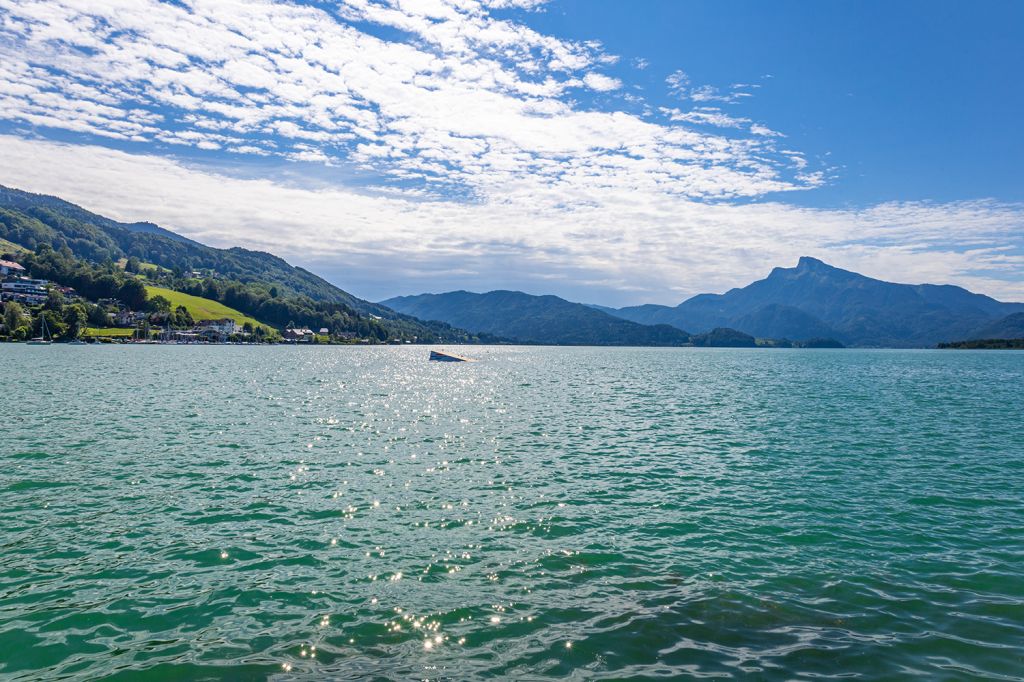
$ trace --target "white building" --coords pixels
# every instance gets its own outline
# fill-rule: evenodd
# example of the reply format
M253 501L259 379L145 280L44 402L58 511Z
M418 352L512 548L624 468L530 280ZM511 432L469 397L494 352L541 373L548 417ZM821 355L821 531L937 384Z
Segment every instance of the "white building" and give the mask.
M227 336L234 334L237 330L237 324L233 319L226 318L215 320L204 320L199 323L200 330L208 331Z
M114 314L112 320L119 326L131 326L138 322L144 321L148 315L144 312L139 311L137 312L124 309Z
M311 329L305 328L288 328L283 332L283 337L286 341L301 342L312 342L315 338L315 334Z
M6 277L11 275L18 276L22 275L25 271L24 267L15 262L0 259L0 276Z
M3 300L13 300L30 304L38 304L46 301L48 294L48 280L38 280L22 277L0 283L0 290Z

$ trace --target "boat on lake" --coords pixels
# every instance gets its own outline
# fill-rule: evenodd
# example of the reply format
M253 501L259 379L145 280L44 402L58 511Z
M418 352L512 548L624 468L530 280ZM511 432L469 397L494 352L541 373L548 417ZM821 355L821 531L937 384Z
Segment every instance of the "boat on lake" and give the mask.
M429 361L450 362L475 362L475 360L473 359L445 352L431 350L429 357Z
M27 342L28 345L48 345L52 344L52 338L47 328L45 314L40 314L41 326L41 335L38 337L34 337Z

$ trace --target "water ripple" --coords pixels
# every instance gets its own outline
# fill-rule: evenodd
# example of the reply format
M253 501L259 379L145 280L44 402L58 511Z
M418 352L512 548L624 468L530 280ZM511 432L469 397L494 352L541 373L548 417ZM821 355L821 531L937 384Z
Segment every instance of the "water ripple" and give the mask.
M1024 385L1024 354L881 351L766 351L695 349L473 348L474 365L427 363L422 348L34 347L3 345L6 399L0 404L0 679L530 679L831 678L1024 679L1024 443L1020 387Z

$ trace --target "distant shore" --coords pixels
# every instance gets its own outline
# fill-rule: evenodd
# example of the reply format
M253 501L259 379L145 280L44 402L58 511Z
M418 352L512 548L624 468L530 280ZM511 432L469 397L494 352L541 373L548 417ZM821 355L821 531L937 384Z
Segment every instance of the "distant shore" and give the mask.
M73 340L60 339L46 345L61 346L177 346L200 347L220 346L303 347L382 347L408 346L412 347L477 346L494 347L557 348L679 349L796 350L865 350L869 351L888 350L902 351L913 350L1024 350L1024 339L975 340L944 343L929 347L826 347L783 345L733 346L703 346L690 344L669 346L635 345L555 344L520 342L490 343L388 342L344 341L319 342L283 341L248 342L244 341L193 341L131 340L123 338L93 338ZM24 340L0 341L0 347L12 345L36 345Z
M967 350L1024 350L1024 338L1017 339L993 339L973 340L943 343L938 344L937 348L942 349Z

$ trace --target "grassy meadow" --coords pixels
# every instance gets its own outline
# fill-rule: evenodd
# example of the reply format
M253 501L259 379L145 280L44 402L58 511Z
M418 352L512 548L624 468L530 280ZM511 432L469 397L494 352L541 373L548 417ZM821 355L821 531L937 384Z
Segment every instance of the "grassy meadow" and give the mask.
M213 300L195 296L160 287L146 285L147 297L161 296L170 301L172 308L184 306L196 321L205 320L232 319L240 326L247 322L254 326L261 326L268 328L255 319Z
M131 338L136 329L131 328L109 327L104 328L86 327L82 334L82 338Z

